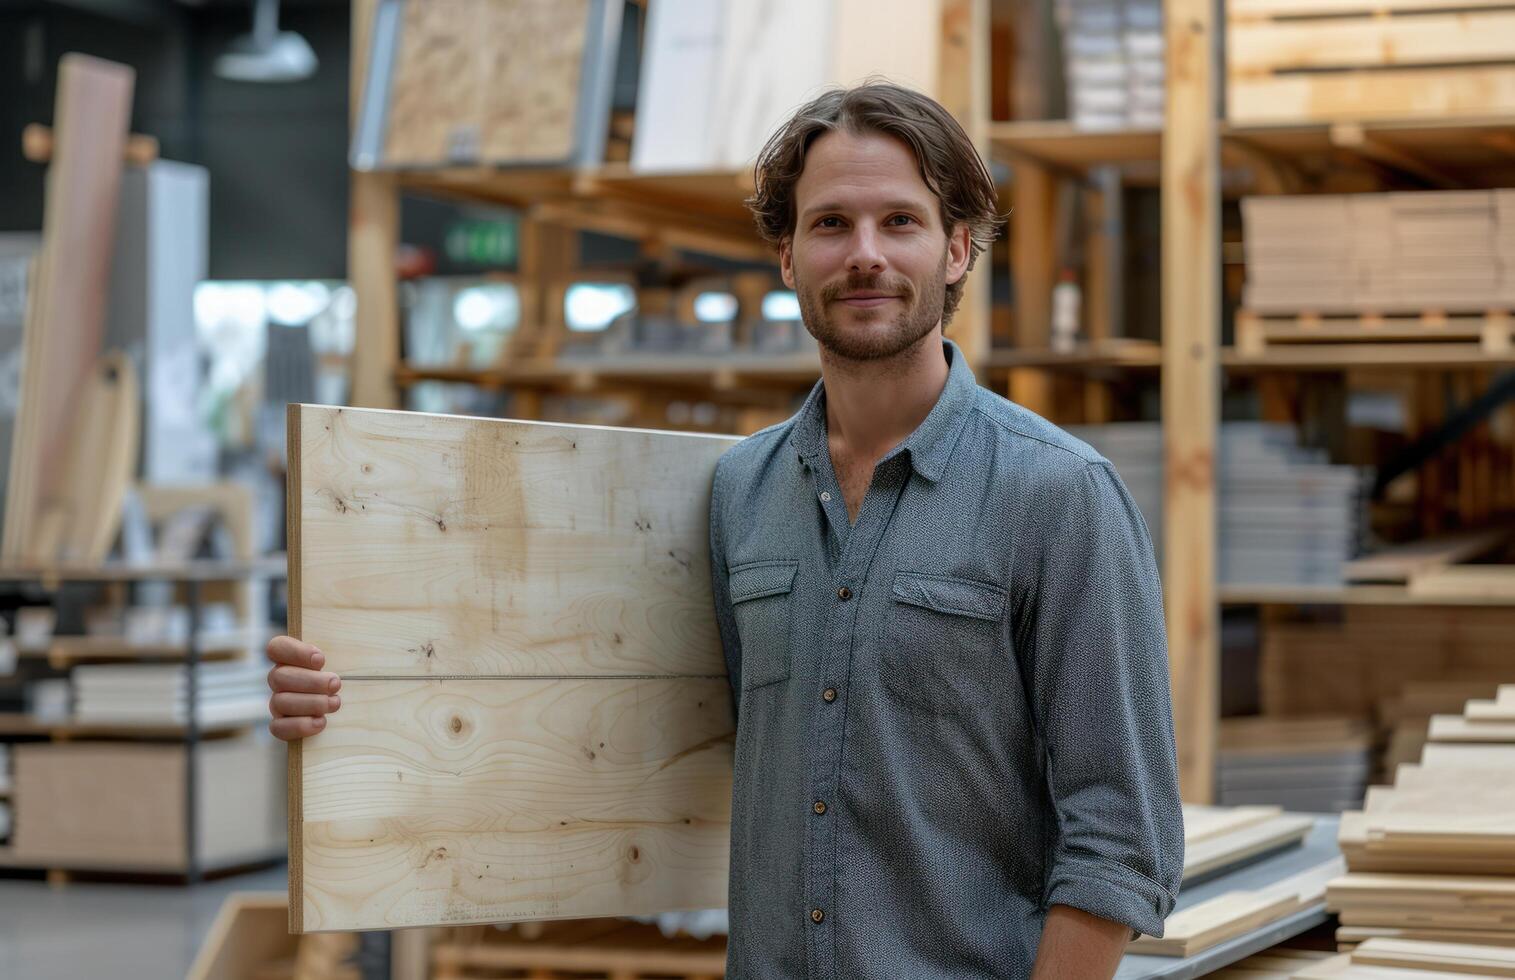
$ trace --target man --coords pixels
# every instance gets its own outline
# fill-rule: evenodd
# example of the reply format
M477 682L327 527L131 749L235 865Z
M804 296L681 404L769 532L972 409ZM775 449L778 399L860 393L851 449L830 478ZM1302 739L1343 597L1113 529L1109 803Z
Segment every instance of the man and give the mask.
M747 438L720 459L712 490L711 537L715 603L736 709L728 977L746 978L1110 977L1133 930L1159 935L1181 877L1183 853L1159 582L1145 525L1110 464L1083 443L976 384L959 350L941 333L961 297L964 277L996 230L995 187L963 130L933 100L893 85L873 84L826 94L801 109L762 151L752 208L821 351L823 377L795 418ZM285 738L314 733L339 684L307 646L282 639L271 643L274 732Z

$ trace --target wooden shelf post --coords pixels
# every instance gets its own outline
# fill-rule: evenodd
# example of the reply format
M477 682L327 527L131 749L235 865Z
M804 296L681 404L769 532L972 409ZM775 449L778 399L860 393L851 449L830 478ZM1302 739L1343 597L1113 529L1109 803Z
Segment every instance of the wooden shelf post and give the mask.
M1218 609L1216 591L1216 441L1218 420L1220 231L1219 168L1213 5L1207 0L1164 0L1166 43L1166 124L1162 145L1162 410L1166 474L1163 572L1177 752L1183 800L1209 804L1214 796L1216 737L1218 721Z

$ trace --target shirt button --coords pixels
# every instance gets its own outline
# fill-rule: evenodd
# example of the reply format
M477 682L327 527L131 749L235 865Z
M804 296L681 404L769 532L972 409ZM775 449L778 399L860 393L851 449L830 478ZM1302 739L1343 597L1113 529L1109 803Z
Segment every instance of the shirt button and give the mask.
M846 601L850 599L852 594L848 587L843 586L838 589L837 594L842 601Z
M810 915L812 922L819 924L824 920L825 914L823 910L819 908L815 908L811 910Z
M831 499L831 495L829 492L823 491L820 496L820 499L824 502L829 502Z
M834 702L837 697L837 691L833 688L826 688L823 693L823 700L828 703Z
M827 808L826 804L822 801L815 801L813 808L814 812L818 815L822 815L826 812Z

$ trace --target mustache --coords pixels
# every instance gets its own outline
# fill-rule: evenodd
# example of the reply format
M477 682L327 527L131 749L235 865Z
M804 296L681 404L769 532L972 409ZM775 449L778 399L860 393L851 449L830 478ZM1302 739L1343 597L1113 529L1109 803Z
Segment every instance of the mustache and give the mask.
M897 295L908 300L914 295L914 290L909 280L901 277L878 274L850 274L846 280L829 283L821 288L821 300L828 302L836 300L849 293L861 291L872 291Z

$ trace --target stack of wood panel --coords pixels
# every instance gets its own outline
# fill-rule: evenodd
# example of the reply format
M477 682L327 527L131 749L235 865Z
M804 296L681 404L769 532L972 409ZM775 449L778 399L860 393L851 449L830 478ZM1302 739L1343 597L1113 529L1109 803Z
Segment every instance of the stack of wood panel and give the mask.
M1285 812L1278 806L1215 807L1187 804L1183 808L1185 845L1184 881L1189 881L1212 876L1267 853L1300 844L1314 825L1314 818Z
M1383 311L1462 310L1479 312L1515 304L1515 247L1515 190L1251 197L1242 202L1247 279L1244 305L1255 313L1349 313Z
M1206 975L1215 980L1291 980L1298 972L1333 958L1331 953L1313 950L1274 947Z
M1337 812L1360 805L1373 761L1373 732L1367 721L1339 716L1295 718L1262 717L1226 718L1221 725L1219 768L1219 800L1225 805L1276 804L1301 812Z
M1329 884L1328 904L1340 917L1339 943L1350 945L1372 938L1462 942L1515 946L1515 685L1507 685L1495 699L1468 702L1462 714L1437 716L1432 723L1432 743L1426 747L1420 763L1399 766L1393 786L1371 788L1362 810L1343 815L1338 838L1350 872Z

